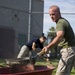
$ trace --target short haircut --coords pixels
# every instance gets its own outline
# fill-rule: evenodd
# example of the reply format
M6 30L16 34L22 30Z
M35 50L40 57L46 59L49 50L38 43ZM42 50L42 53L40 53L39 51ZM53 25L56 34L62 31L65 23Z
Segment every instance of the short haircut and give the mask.
M49 7L49 9L54 8L58 11L60 12L60 8L56 5L51 5L53 6Z
M44 34L43 32L41 37L44 39L46 39L46 36L45 38Z

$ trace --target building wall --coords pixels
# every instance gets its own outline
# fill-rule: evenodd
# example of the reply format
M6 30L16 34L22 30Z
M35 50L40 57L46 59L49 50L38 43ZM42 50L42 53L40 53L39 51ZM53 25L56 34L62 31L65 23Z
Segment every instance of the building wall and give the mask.
M27 36L27 33L28 33L28 16L30 15L28 14L29 9L28 8L29 8L29 0L0 0L0 27L2 27L3 30L1 31L3 34L4 35L11 32L14 29L13 33L15 31L15 33L14 34L12 34L14 36L14 39L15 41L12 41L12 40L9 42L9 46L11 46L12 49L10 49L8 46L6 47L6 45L5 44L3 44L3 46L1 46L1 50L5 51L1 53L3 53L1 57L5 57L6 58L7 57L8 58L8 55L11 57L17 56L15 54L18 53L18 49L19 47L18 46L19 46L19 44L21 44L22 42L21 42L21 39L22 39L22 41L26 42L27 41L27 37L25 37L25 36ZM5 55L5 53L7 49L11 52L9 52L10 53L10 55L8 54L8 52L6 53L6 55ZM12 45L10 45L11 44L11 41L13 42L13 48L12 48ZM25 40L24 41L22 36L24 35ZM6 38L2 39L3 40L7 39L8 40L7 37L5 36ZM7 32L8 30L10 30L10 32ZM0 45L2 45L2 42L0 43ZM12 37L9 38L12 39ZM5 48L3 49L4 46ZM11 36L10 34L9 36ZM6 50L5 48L7 48ZM12 50L14 51L12 52ZM10 28L12 28L10 29ZM15 47L15 46L17 46ZM16 52L14 53L14 52ZM14 56L13 55L14 54ZM8 35L7 36L8 36ZM4 37L4 36L3 36ZM4 42L3 42L4 43ZM15 43L16 43L16 44ZM15 45L14 44L15 44ZM6 56L7 55L7 56ZM11 55L11 56L10 55Z
M43 31L43 14L38 12L43 12L44 7L43 9L44 6L44 2L41 0L32 0L32 9L31 22L31 35L34 36L38 37L42 35Z
M13 47L13 54L14 52L17 53L19 52L19 46L21 47L23 45L27 43L28 39L28 32L29 18L29 1L31 0L0 0L0 29L2 26L4 33L1 31L0 33L3 33L4 36L6 33L10 33L8 32L10 31L6 32L5 33L6 29L12 31L10 30L15 30L13 31L14 35L12 36L14 36L14 40L16 41L12 41L14 45L13 44L14 49ZM31 17L30 32L30 40L34 38L35 37L39 37L43 32L43 14L33 13L31 13ZM43 3L44 5L43 1L39 0L41 1L37 0L32 0L31 2L32 8L32 12L43 12ZM12 58L12 49L10 52ZM2 44L0 42L0 48ZM10 45L11 41L10 43L9 41L9 47ZM4 39L6 38L2 39L2 40L6 40ZM8 46L7 49L9 50ZM9 38L12 39L12 37ZM4 47L6 48L7 47L3 46ZM9 36L11 36L10 34ZM8 35L7 36L8 38ZM6 54L7 56L7 53Z
M26 29L28 29L27 24L28 26L28 17L29 13L28 15L29 8L28 10L29 6L29 0L0 0L0 25L13 27L18 33L22 33L27 34L28 30Z

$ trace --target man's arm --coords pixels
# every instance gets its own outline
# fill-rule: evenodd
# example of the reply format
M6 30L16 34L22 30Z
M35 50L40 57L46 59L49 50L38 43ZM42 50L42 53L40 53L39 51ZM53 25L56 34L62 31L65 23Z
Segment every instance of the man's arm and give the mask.
M36 43L34 41L32 45L32 50L34 50L37 54L38 52L36 49Z
M48 44L48 45L43 48L45 51L45 52L49 51L47 50L50 49L55 46L60 42L64 35L64 32L62 31L57 31L57 35L53 40L53 41Z
M33 42L32 47L33 50L36 50L36 46L35 42Z

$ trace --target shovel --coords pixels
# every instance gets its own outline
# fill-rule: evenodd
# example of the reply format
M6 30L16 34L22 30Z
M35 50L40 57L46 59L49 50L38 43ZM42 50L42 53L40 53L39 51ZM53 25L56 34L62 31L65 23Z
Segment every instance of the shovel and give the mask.
M42 51L36 54L35 56L31 57L32 58L36 58L40 56L46 52L43 50Z
M42 57L44 60L49 61L49 59L44 57L44 56L41 55L45 53L45 51L43 49L41 52L37 53L38 54L30 58L35 59L39 57Z

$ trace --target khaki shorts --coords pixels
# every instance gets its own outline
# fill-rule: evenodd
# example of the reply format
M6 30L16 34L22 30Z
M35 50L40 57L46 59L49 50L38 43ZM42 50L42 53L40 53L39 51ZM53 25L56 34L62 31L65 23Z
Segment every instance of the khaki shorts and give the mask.
M17 58L30 57L31 57L31 52L25 44L23 47L22 45L22 47L17 57Z
M68 47L70 48L66 48L62 49L60 53L61 53L61 57L59 62L57 70L56 75L70 75L71 70L73 66L75 59L75 47Z

